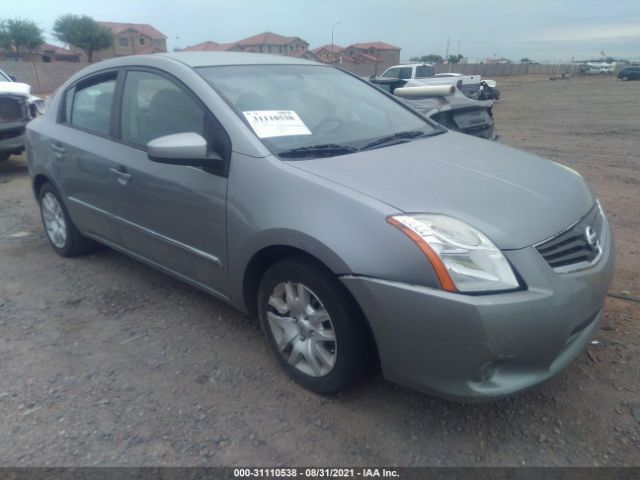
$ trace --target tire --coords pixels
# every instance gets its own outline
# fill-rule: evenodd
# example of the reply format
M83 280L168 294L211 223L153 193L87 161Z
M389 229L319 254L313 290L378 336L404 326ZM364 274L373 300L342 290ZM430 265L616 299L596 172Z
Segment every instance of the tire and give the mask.
M12 153L10 152L1 152L0 155L0 162L5 161L10 158L10 157Z
M628 81L629 79L629 77L625 75L626 76L622 76L621 79L623 81Z
M85 254L95 249L97 245L95 241L81 235L71 220L64 204L60 196L50 183L44 183L40 189L38 194L41 216L46 235L51 245L57 253L64 257L73 257Z
M368 328L358 308L333 273L322 266L303 257L290 257L279 261L269 268L262 278L258 293L258 315L262 329L271 348L281 366L293 380L307 389L319 394L333 394L346 389L362 379L374 363L372 344Z

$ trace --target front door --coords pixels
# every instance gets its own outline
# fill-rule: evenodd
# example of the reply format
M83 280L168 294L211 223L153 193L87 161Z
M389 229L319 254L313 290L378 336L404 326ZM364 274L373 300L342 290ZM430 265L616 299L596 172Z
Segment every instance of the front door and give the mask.
M155 72L143 70L131 70L127 72L122 94L120 121L121 143L114 147L112 158L116 159L123 209L118 214L123 246L131 252L205 288L224 297L227 292L225 211L227 180L223 173L206 171L202 168L155 163L148 158L145 144L156 138L174 133L195 132L205 137L210 144L221 141L223 131L211 114L184 86L171 78Z

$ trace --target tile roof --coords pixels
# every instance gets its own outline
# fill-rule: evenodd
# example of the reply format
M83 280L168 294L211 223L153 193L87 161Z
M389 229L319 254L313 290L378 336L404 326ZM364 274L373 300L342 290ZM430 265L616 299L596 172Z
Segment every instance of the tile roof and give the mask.
M359 43L353 44L346 48L366 49L370 49L371 48L379 50L401 50L400 48L383 42L375 42Z
M138 54L144 54L161 53L165 53L165 50L156 46L150 45L136 50L137 55Z
M212 41L206 41L199 44L194 45L183 49L182 51L227 51L237 46L236 43L230 43L222 44Z
M320 61L320 59L313 51L309 50L295 50L287 53L287 56L297 58L303 58L310 59L316 61Z
M294 36L288 37L283 36L270 32L265 32L260 34L256 35L240 40L236 43L241 46L260 45L285 45L297 40L303 41L305 43L309 44L303 40L299 37Z
M53 51L55 55L72 56L80 56L80 52L69 49L59 46L51 44L44 42L39 48L39 52L49 52Z
M312 50L315 54L316 53L323 50L331 51L332 47L332 45L331 44L327 44L320 47L318 47ZM345 48L335 44L333 46L333 51L336 52L340 52L345 50Z
M147 36L153 39L166 39L167 37L159 31L152 26L148 24L122 23L116 22L96 22L99 24L106 27L111 30L115 35L125 30L132 29L137 31L142 34Z

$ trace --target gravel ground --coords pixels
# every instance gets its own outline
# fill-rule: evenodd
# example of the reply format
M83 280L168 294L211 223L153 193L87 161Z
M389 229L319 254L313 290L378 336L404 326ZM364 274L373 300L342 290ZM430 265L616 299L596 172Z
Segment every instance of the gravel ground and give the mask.
M74 260L59 258L46 242L31 191L24 157L13 157L0 166L0 465L347 465L640 465L639 332L640 304L609 297L602 327L595 337L600 341L563 373L537 390L491 404L461 405L437 399L374 379L340 396L323 399L291 383L277 367L255 322L207 295L108 249ZM640 232L640 82L619 82L612 78L577 78L553 82L540 77L498 79L504 97L494 109L503 142L556 160L581 171L601 198L612 223L618 248L616 277L611 292L640 297L640 257L637 239Z

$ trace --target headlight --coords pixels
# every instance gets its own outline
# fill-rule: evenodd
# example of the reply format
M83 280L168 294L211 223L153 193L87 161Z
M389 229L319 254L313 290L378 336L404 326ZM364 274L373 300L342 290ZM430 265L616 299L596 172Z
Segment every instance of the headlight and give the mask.
M498 291L518 288L519 284L510 265L500 250L482 233L464 222L448 216L435 214L393 215L387 218L388 222L403 232L417 244L432 265L443 289L448 291L471 292Z

